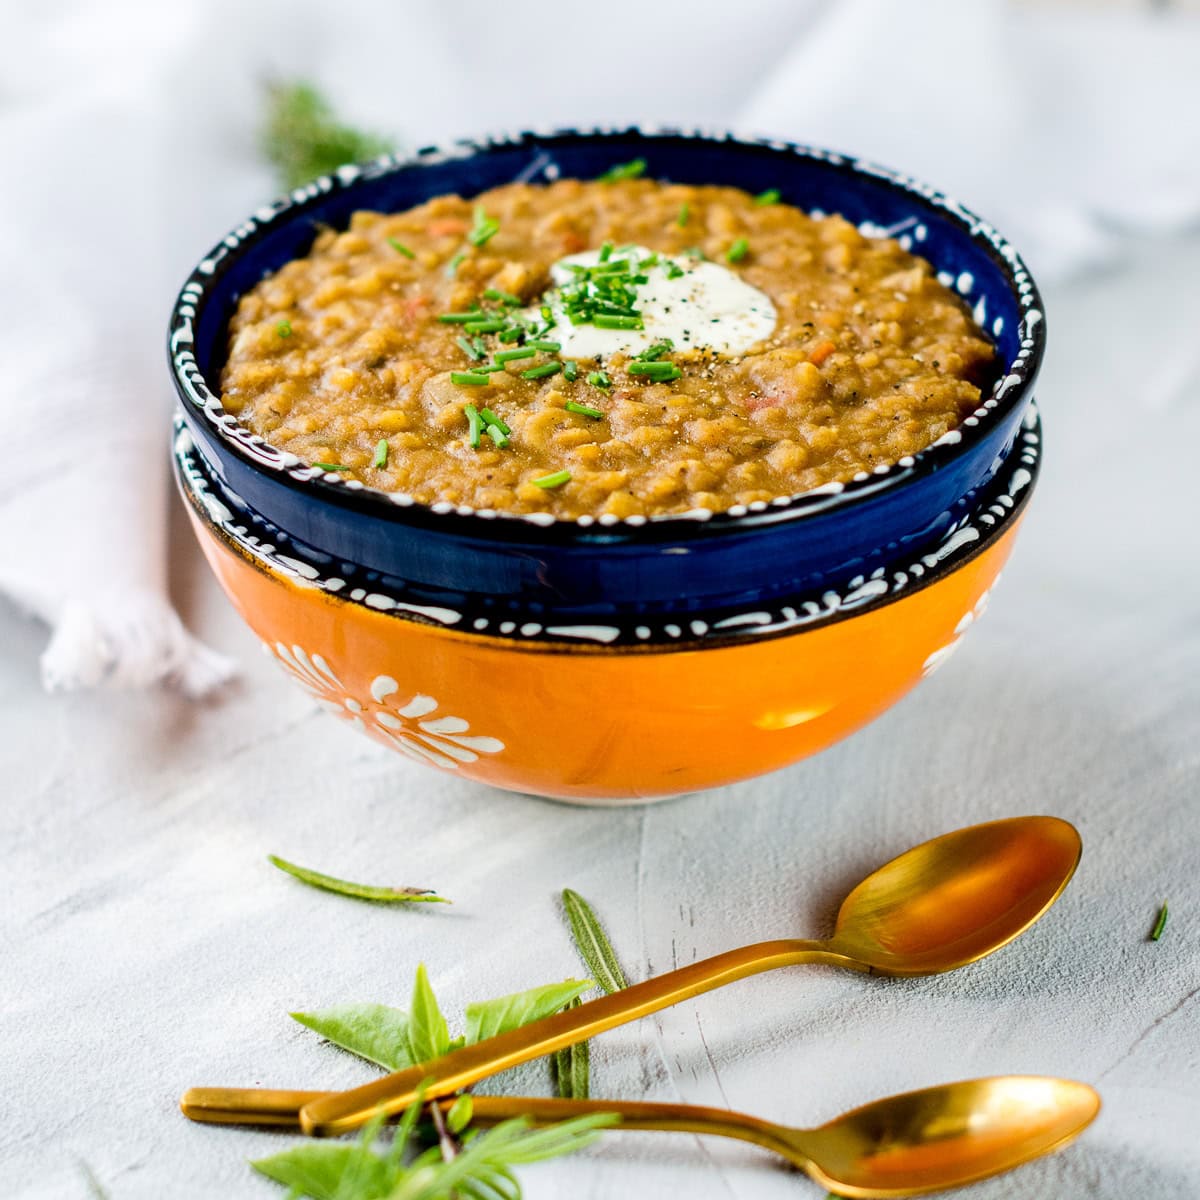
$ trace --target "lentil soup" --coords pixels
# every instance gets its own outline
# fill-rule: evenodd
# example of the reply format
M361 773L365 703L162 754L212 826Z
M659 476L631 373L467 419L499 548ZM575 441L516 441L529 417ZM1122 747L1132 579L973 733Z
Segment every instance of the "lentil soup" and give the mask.
M978 405L995 353L962 300L938 281L929 263L885 238L867 237L840 216L813 218L769 193L755 197L734 188L666 184L636 177L636 167L602 180L506 185L469 200L445 195L402 213L357 212L345 232L321 229L308 256L289 263L243 296L231 324L230 352L221 377L223 406L273 445L381 490L407 493L417 501L560 517L637 516L731 507L796 494L917 453L954 427Z

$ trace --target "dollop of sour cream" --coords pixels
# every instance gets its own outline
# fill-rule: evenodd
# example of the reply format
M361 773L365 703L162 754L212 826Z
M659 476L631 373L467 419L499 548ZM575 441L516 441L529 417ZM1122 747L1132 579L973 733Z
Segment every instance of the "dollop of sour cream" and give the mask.
M636 306L645 328L637 330L599 328L590 324L575 325L568 319L555 292L550 292L543 302L550 305L554 326L540 336L560 342L562 358L602 359L619 352L635 355L668 338L678 354L697 349L729 355L742 353L774 332L778 315L769 297L722 265L685 256L672 258L659 254L657 264L640 269L647 281L637 286ZM566 287L575 280L570 265L594 266L602 262L600 250L591 250L563 258L550 269L555 286ZM642 246L622 247L613 258L636 257L640 261L655 254ZM536 321L541 305L527 310L526 315ZM672 262L679 273L668 269Z

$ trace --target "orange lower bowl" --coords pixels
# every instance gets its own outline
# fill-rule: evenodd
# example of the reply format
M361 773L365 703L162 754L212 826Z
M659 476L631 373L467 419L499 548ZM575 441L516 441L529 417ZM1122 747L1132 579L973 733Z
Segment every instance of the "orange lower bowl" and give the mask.
M725 636L700 638L671 645L606 647L532 641L445 628L325 590L302 565L253 537L183 467L191 446L182 433L176 456L177 474L200 545L227 595L281 667L335 715L413 760L496 786L579 803L633 803L736 782L794 763L835 743L883 712L944 660L979 614L1013 546L1037 467L1037 428L1032 419L996 484L948 538L882 573L767 614L748 614Z

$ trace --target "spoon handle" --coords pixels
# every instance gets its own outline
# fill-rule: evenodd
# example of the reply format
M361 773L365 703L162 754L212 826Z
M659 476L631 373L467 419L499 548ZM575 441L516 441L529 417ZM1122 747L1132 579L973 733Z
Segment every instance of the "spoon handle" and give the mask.
M437 1060L399 1071L364 1086L311 1101L303 1106L299 1119L304 1132L318 1136L336 1135L358 1128L378 1112L394 1116L412 1103L422 1085L427 1100L448 1095L495 1073L545 1055L710 990L763 971L806 962L821 962L867 972L869 967L829 948L826 942L781 940L750 945L718 955L565 1011L491 1039L455 1051Z
M595 1113L618 1114L621 1129L688 1132L729 1137L757 1144L780 1154L802 1168L808 1161L798 1148L798 1140L803 1131L787 1129L738 1112L679 1104L598 1100L577 1100L525 1097L472 1097L472 1124L487 1126L523 1116L539 1126ZM181 1099L181 1109L191 1119L202 1123L297 1127L300 1111L304 1105L339 1093L245 1088L192 1088ZM437 1102L446 1112L455 1101L445 1097Z

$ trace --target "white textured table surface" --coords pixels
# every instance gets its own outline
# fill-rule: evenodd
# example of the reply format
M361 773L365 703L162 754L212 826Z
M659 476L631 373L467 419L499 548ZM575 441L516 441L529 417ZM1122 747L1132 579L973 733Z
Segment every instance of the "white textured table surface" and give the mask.
M84 1196L83 1161L113 1199L283 1196L244 1163L291 1143L282 1136L189 1125L174 1106L187 1084L352 1085L373 1072L291 1022L285 1013L359 998L405 1005L414 966L424 960L452 1020L465 1001L581 973L555 903L564 884L594 901L631 976L641 977L753 939L825 932L841 896L865 871L928 836L983 819L1044 810L1076 821L1086 842L1082 869L1055 911L1020 942L981 964L943 978L899 982L802 967L744 982L606 1036L593 1045L594 1093L720 1103L793 1123L818 1121L877 1095L992 1072L1058 1073L1096 1083L1107 1103L1099 1123L1065 1154L974 1190L979 1200L1193 1200L1200 1192L1200 872L1198 868L1200 668L1200 377L1193 348L1200 319L1200 240L1147 247L1140 263L1049 295L1051 357L1041 385L1048 463L1025 530L987 617L944 671L869 729L819 758L753 783L645 809L581 810L500 793L413 767L329 719L267 662L223 600L176 520L179 601L200 633L246 662L245 685L223 704L196 708L165 694L46 698L35 685L40 631L13 611L0 612L0 1133L0 1191L19 1198ZM529 1196L817 1197L820 1190L751 1148L682 1136L623 1134L582 1156L525 1171ZM314 892L278 874L263 859L271 851L351 877L436 885L455 907L396 912ZM1164 897L1174 916L1161 943L1145 936ZM521 1087L546 1090L544 1068L528 1067Z

